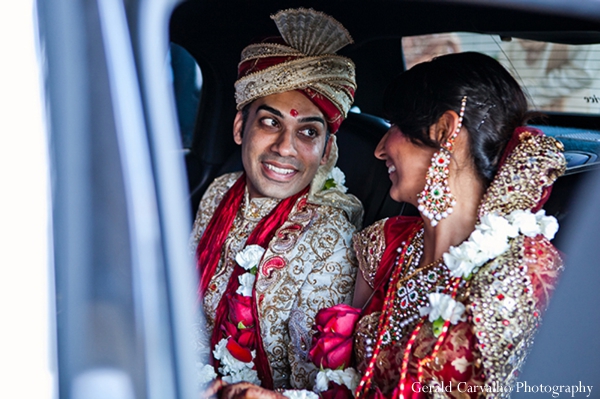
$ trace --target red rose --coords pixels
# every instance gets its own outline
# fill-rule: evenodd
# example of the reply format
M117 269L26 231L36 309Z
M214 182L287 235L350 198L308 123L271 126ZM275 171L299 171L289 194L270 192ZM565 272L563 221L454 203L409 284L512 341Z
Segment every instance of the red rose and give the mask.
M353 333L355 325L360 315L360 310L347 305L341 304L327 309L323 309L317 313L315 329L318 330L313 337L312 347L309 353L311 359L316 366L324 368L335 369L349 366L352 358Z
M237 327L240 322L246 327L250 327L254 325L254 319L252 315L251 301L251 297L247 297L235 294L237 295L232 295L228 298L229 304L229 318L231 322Z
M360 309L357 309L345 304L340 304L329 308L321 309L317 314L315 320L316 325L319 331L327 333L332 332L346 336L352 335L356 322L360 315Z
M309 353L311 359L314 364L319 367L332 369L333 370L350 366L352 351L353 340L352 336L348 337L337 334L329 333L331 334L322 334L320 338L314 341L311 349Z
M248 348L255 348L257 343L256 334L253 328L249 329L238 330L238 332L235 336L236 341L242 346Z
M227 343L226 347L233 357L240 361L248 363L248 362L252 361L252 355L250 350L239 345L235 340L230 338Z
M330 381L328 390L320 393L320 399L353 399L354 397L352 391L344 385L339 385Z

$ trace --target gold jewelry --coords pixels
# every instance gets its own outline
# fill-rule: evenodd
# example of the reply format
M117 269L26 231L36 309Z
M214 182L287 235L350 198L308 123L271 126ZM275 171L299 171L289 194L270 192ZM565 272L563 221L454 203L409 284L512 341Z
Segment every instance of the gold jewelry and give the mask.
M456 203L455 197L451 193L448 183L449 167L454 144L456 138L461 129L467 101L467 96L462 97L458 123L454 132L433 156L431 161L431 165L428 170L426 176L426 183L424 189L418 196L418 210L431 221L431 225L435 227L439 221L447 217L451 214Z
M439 265L443 262L443 258L439 258L434 261L424 266L417 268L411 273L410 274L399 279L397 283L397 286L399 289L403 282L404 282L412 278L419 273L426 270ZM411 261L412 263L412 255L410 256L408 264L410 264Z

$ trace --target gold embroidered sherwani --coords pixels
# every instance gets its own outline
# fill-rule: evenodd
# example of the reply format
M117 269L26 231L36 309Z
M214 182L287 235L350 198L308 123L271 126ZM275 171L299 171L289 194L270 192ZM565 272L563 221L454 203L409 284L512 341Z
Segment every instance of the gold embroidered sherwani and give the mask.
M317 369L307 358L315 315L320 309L344 302L348 303L352 300L356 270L356 259L351 246L351 239L356 227L350 220L359 225L362 214L362 209L358 200L339 191L329 189L327 193L315 193L314 189L299 199L284 224L280 226L265 253L259 266L255 285L260 329L265 350L269 359L275 388L305 388L312 384ZM208 335L212 334L217 307L235 266L235 255L244 248L246 240L258 222L278 204L279 200L270 198L260 198L250 199L247 191L222 250L221 258L216 271L210 282L203 304L206 316ZM227 191L240 176L240 172L220 176L209 187L201 201L191 236L191 250L195 252L199 240L218 205Z

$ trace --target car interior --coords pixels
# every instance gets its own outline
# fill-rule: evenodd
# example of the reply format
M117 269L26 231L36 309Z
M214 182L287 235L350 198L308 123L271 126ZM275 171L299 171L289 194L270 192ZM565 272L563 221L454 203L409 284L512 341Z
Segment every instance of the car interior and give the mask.
M339 51L356 63L358 88L353 109L337 134L340 151L338 165L346 176L346 184L365 206L365 226L381 218L399 214L414 214L415 210L411 205L395 203L388 195L390 184L384 164L373 156L373 151L389 125L381 116L381 103L386 85L396 75L407 68L410 48L405 41L426 43L448 35L461 35L463 51L469 50L468 42L474 34L490 38L498 48L514 39L557 46L588 47L600 41L597 24L563 16L489 6L444 2L388 1L378 0L370 2L348 1L306 1L264 2L230 1L226 3L191 1L182 2L175 10L170 20L170 40L180 59L187 57L197 63L202 79L201 88L196 94L195 102L185 101L186 92L177 89L182 83L174 83L183 140L190 193L190 209L193 216L204 191L213 179L222 173L241 170L240 152L232 139L232 125L235 112L233 89L240 52L247 44L259 38L277 35L276 26L268 17L282 8L309 7L328 13L341 22L353 36L355 43ZM568 171L555 185L554 192L545 209L562 221L569 212L569 201L582 176L599 165L600 121L597 111L559 110L541 106L547 117L536 122L536 126L565 143ZM180 81L190 73L174 66L174 82ZM444 43L435 55L462 50L452 48L452 43ZM596 101L591 92L584 101L590 103ZM188 108L187 117L182 116L182 108ZM588 68L596 74L598 69L596 65Z
M240 150L231 137L235 111L234 89L240 53L247 44L278 32L270 16L282 9L304 7L326 12L345 25L355 42L339 52L356 63L358 88L353 109L337 134L340 151L338 165L346 177L346 187L362 201L365 209L364 226L387 216L416 213L414 207L394 202L389 196L390 181L384 164L373 156L374 149L389 127L381 112L384 89L395 76L416 62L453 51L481 51L502 61L527 91L532 106L547 115L532 123L564 143L569 167L556 183L545 209L562 224L554 243L570 261L538 339L528 363L544 383L598 382L600 342L597 338L600 299L597 237L600 157L600 3L595 0L259 0L130 0L114 1L92 0L34 0L35 9L26 11L35 21L39 70L48 145L48 221L36 220L48 234L36 238L48 242L48 260L40 266L48 275L44 282L50 294L40 294L42 311L35 320L46 319L48 334L25 320L34 319L15 297L7 303L11 311L7 323L33 352L38 352L28 333L40 335L48 349L43 375L54 388L43 397L78 398L198 398L194 333L197 329L197 281L186 244L199 200L215 176L241 169ZM7 278L24 299L44 291L37 280ZM23 221L17 226L26 232L27 250L36 252L32 228ZM38 277L39 270L12 262L7 269ZM23 381L34 381L32 364L23 362ZM19 368L11 360L24 358L15 343L17 357L4 359L9 370ZM11 192L33 184L19 180ZM24 155L40 156L30 145ZM21 128L29 140L35 136ZM571 235L570 224L577 228Z

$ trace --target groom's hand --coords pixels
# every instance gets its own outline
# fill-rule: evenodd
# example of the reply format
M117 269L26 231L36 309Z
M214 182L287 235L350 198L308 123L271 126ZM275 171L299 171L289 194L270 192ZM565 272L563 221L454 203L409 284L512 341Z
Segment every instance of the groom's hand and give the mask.
M262 398L271 399L286 399L285 396L277 392L265 389L250 383L244 382L226 386L221 390L220 399L258 399Z
M210 384L200 395L200 399L216 399L220 390L228 384L226 383L219 378L210 383Z

